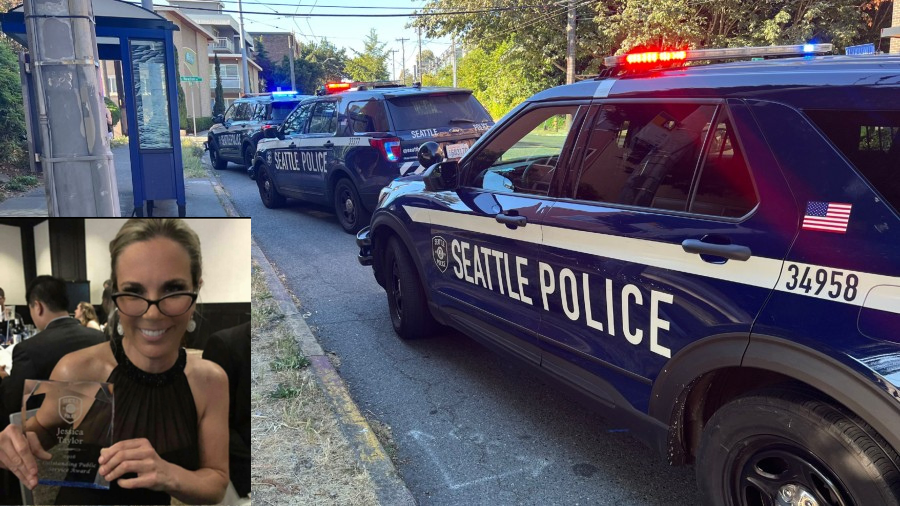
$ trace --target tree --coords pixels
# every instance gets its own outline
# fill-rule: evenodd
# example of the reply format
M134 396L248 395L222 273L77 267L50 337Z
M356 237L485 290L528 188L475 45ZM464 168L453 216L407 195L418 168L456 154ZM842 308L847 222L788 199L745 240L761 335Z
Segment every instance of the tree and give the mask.
M24 169L27 165L27 150L22 138L26 134L23 101L19 73L18 59L10 45L5 39L0 38L0 125L4 125L0 132L0 159L0 165Z
M254 43L255 50L254 61L260 66L261 70L259 73L259 84L258 89L265 91L275 91L276 89L274 76L275 66L271 61L260 36Z
M351 79L359 81L371 81L386 80L390 77L387 68L388 51L384 50L388 43L381 43L374 28L372 28L365 39L363 52L354 51L355 57L348 60L345 68Z
M176 47L174 50L174 57L176 64L176 79L178 95L177 96L178 105L179 125L183 127L188 124L188 116L186 104L185 93L183 89L183 85L181 83L180 66L179 53Z
M215 96L213 110L212 112L213 116L224 114L225 110L224 99L224 93L221 80L221 66L217 55L214 54L214 68L216 83L214 94Z

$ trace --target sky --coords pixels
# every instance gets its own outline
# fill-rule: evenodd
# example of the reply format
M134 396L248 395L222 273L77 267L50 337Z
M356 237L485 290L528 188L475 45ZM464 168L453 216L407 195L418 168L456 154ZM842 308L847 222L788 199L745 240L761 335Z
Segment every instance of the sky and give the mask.
M366 35L374 27L380 42L387 42L386 50L397 50L393 58L396 63L394 77L400 74L402 55L401 43L395 39L404 38L406 67L411 72L416 60L418 45L416 30L405 27L410 21L410 17L297 17L292 14L404 14L422 7L427 2L420 0L383 0L375 1L353 0L242 0L242 9L246 12L262 12L267 14L244 14L245 30L249 32L261 31L293 31L301 42L319 41L324 37L338 47L346 48L349 58L356 54L351 50L362 51ZM448 39L426 39L423 33L422 50L429 49L437 56L449 50L452 42ZM238 10L237 0L225 0L225 10ZM388 73L392 72L392 60L388 58Z

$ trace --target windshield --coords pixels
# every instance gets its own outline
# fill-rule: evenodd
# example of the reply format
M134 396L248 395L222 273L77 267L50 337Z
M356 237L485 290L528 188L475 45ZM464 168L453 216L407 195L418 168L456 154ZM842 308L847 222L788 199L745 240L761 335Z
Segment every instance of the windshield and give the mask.
M288 115L296 106L300 102L272 102L272 112L271 116L273 121L282 122Z
M431 95L416 95L392 98L387 100L389 110L396 130L412 130L452 126L460 128L471 128L476 123L492 122L490 115L472 94L461 93L447 94L440 93Z

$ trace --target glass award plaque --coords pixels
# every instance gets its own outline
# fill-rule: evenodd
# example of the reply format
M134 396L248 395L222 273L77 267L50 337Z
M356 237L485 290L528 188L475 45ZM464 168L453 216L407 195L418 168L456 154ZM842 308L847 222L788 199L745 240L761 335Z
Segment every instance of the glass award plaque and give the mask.
M112 384L97 382L62 382L46 380L25 380L22 411L12 422L17 424L24 420L24 432L36 432L44 449L52 455L51 460L36 459L38 467L38 485L34 490L34 501L41 497L41 503L52 503L55 498L55 487L72 487L108 489L110 484L98 473L100 449L113 445L114 396ZM48 487L53 491L52 497L46 497L47 492Z

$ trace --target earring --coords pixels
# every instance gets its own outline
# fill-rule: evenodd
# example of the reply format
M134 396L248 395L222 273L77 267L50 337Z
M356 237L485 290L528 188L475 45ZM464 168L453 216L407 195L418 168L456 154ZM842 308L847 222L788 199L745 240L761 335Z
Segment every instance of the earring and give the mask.
M192 318L189 322L187 326L187 332L194 332L196 329L197 325L196 321Z
M116 329L119 335L123 335L124 337L124 331L123 327L121 323L118 323L116 327Z

